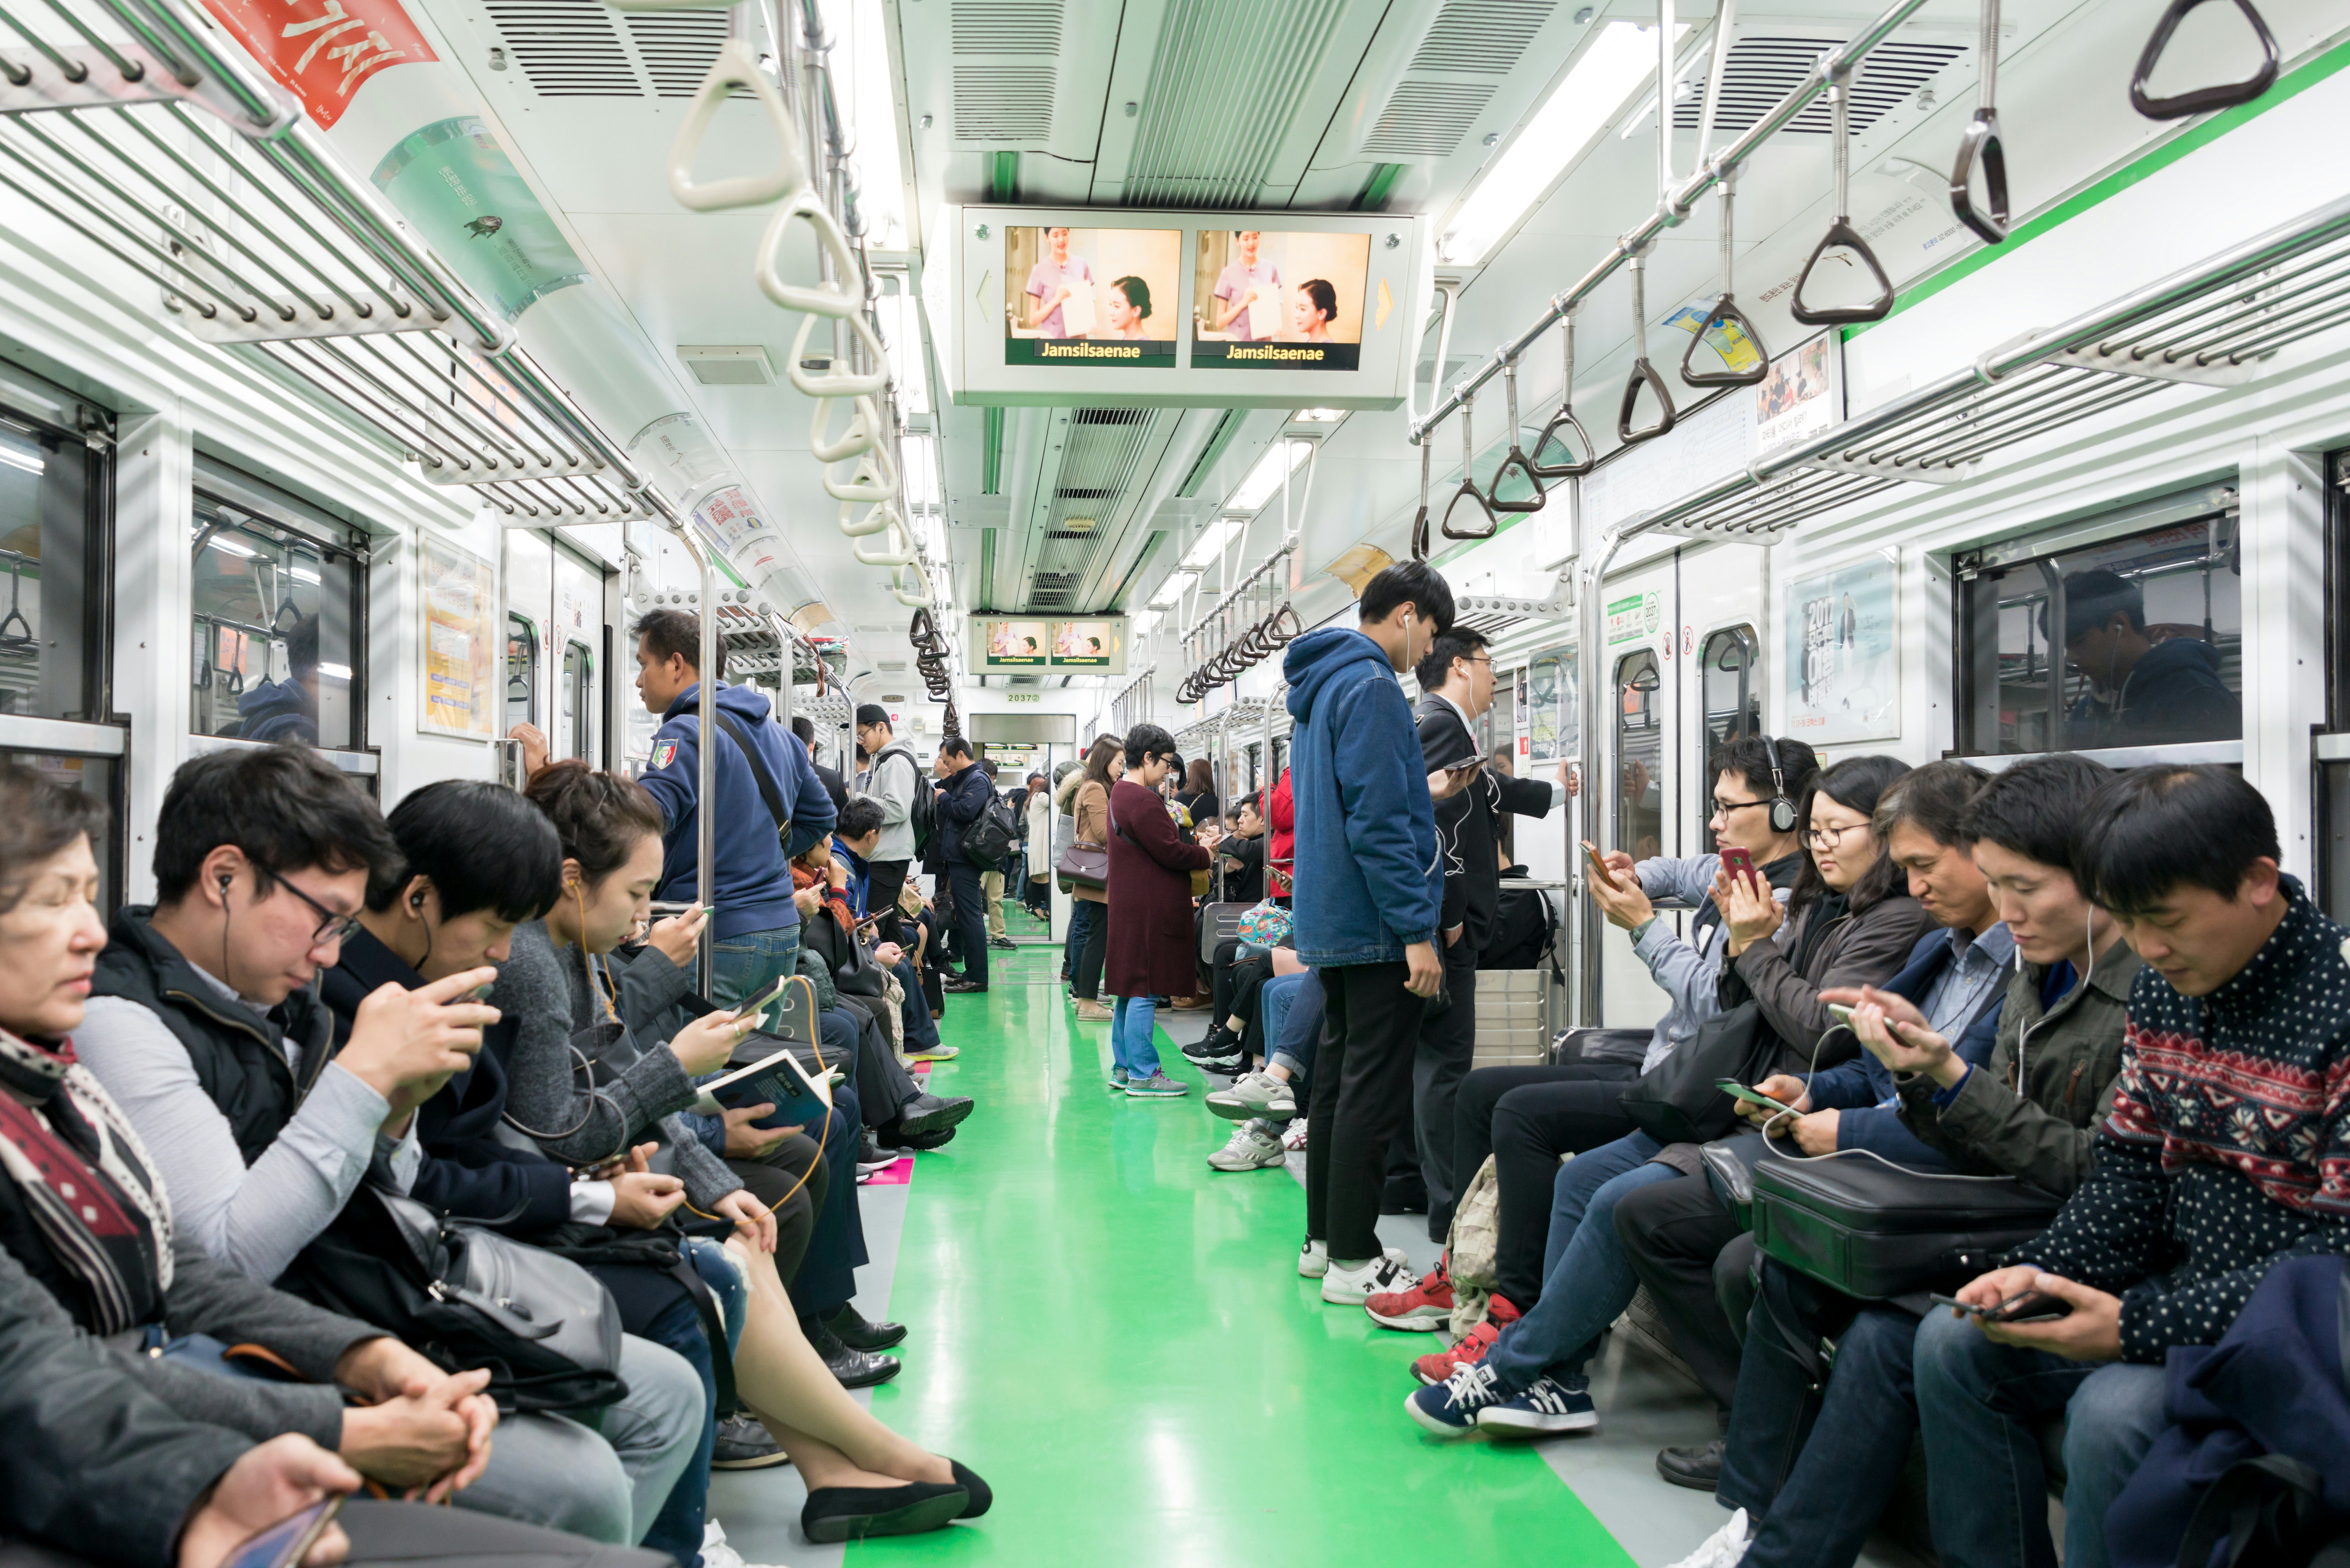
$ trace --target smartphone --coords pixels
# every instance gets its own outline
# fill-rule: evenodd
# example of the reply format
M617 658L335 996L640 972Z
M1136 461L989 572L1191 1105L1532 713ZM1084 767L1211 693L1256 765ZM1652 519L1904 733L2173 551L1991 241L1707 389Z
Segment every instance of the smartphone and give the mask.
M1729 846L1721 851L1721 868L1733 877L1744 876L1760 888L1762 882L1757 873L1750 850L1742 846Z
M1847 1004L1828 1003L1827 1011L1839 1022L1847 1025L1851 1023L1856 1010Z
M1767 1096L1733 1079L1719 1079L1714 1083L1717 1089L1745 1102L1780 1111L1791 1111L1794 1108L1784 1102Z
M1456 773L1471 771L1485 764L1489 758L1487 753L1477 753L1467 759L1446 765L1446 771Z
M754 1028L758 1028L765 1012L784 994L793 976L785 976L777 980L770 989L754 999L735 1004L732 1010L739 1021L748 1020Z
M1988 1308L1965 1303L1945 1294L1932 1293L1929 1300L1986 1322L2008 1324L2031 1324L2055 1321L2070 1314L2071 1304L2056 1297L2036 1290L2028 1290Z
M494 990L496 982L493 981L482 983L452 999L452 1004L485 1002Z
M714 910L714 905L700 905L691 902L681 902L655 900L649 905L652 915L655 919L666 917L680 917L689 915L698 909L706 914Z
M1581 843L1595 876L1612 888L1618 885L1613 870L1607 865L1591 841L1584 839Z
M338 1515L345 1498L337 1494L251 1536L233 1549L224 1563L224 1568L296 1568Z

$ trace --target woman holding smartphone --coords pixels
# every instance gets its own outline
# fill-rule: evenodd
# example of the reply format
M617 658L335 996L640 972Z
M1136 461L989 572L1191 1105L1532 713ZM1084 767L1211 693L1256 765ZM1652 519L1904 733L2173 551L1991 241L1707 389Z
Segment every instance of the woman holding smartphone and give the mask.
M526 796L555 824L564 852L564 897L546 923L518 928L501 988L547 998L521 1019L522 1031L574 1039L583 1031L604 1036L605 1061L618 1074L608 1085L580 1094L569 1064L536 1052L527 1065L537 1081L525 1088L524 1052L515 1054L510 1103L520 1104L525 1093L583 1105L566 1120L533 1125L599 1131L591 1153L616 1153L647 1112L649 1103L629 1090L633 1061L671 1059L701 1073L723 1063L733 1044L728 1013L727 1048L711 1060L695 1046L679 1047L701 1023L666 1044L639 1051L625 1020L647 1015L598 963L643 920L662 859L660 808L636 783L571 760L551 765L532 779ZM701 1217L733 1220L737 1229L724 1246L750 1283L749 1311L733 1362L738 1394L800 1470L809 1490L802 1528L813 1542L924 1532L985 1511L993 1497L983 1480L958 1462L930 1453L881 1424L850 1397L803 1333L777 1269L775 1206L745 1189L736 1171L721 1162L736 1189ZM745 1125L773 1106L728 1113L728 1135L781 1141L799 1129L760 1130ZM708 1150L687 1130L673 1141L681 1165ZM823 1168L807 1139L805 1182ZM573 1147L567 1139L538 1136L539 1147Z

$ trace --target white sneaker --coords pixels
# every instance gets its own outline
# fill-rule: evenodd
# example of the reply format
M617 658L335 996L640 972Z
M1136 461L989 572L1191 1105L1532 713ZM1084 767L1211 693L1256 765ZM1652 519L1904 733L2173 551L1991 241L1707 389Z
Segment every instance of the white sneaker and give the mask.
M1284 1165L1287 1158L1277 1137L1269 1135L1253 1124L1244 1124L1236 1127L1227 1144L1207 1157L1210 1167L1220 1171L1235 1172L1274 1168Z
M1228 1088L1207 1095L1204 1102L1213 1114L1229 1120L1244 1121L1273 1116L1284 1122L1295 1115L1297 1107L1290 1085L1263 1071L1240 1076Z
M1327 1273L1329 1264L1326 1241L1309 1239L1302 1246L1297 1263L1297 1272L1300 1276L1312 1279L1321 1279Z
M1297 1116L1291 1120L1282 1135L1282 1142L1284 1149L1293 1152L1305 1150L1307 1145L1307 1120L1303 1116Z
M1744 1557L1752 1535L1746 1511L1742 1508L1734 1512L1729 1521L1690 1554L1670 1567L1675 1568L1736 1568Z
M1362 1305L1371 1295L1409 1290L1418 1282L1403 1262L1400 1249L1388 1249L1380 1257L1351 1264L1342 1261L1326 1262L1320 1293L1323 1302L1334 1304Z
M701 1549L704 1568L750 1568L736 1550L728 1543L723 1526L716 1520L707 1520L705 1525L705 1534Z

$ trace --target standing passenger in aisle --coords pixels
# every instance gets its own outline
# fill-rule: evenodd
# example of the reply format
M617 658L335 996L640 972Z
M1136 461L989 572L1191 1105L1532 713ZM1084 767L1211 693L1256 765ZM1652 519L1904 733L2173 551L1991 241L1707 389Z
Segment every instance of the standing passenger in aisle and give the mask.
M1118 997L1112 1023L1113 1085L1136 1097L1169 1097L1183 1095L1189 1086L1164 1075L1152 1042L1157 995L1180 995L1196 982L1190 872L1207 868L1210 851L1182 839L1158 793L1158 785L1172 774L1173 738L1159 725L1142 724L1132 729L1124 743L1128 773L1109 791L1107 983Z
M765 697L751 688L724 684L722 651L714 704L725 742L716 753L714 854L711 877L714 949L712 999L724 1002L755 995L795 969L798 922L782 835L787 828L793 853L830 834L837 814L803 746L785 743ZM647 709L662 717L641 782L660 805L663 817L664 860L657 900L688 902L697 895L700 688L698 618L681 609L656 609L639 620L637 683Z
M857 708L857 739L871 758L865 793L881 807L880 834L869 860L868 910L889 911L878 923L879 937L910 949L911 935L903 931L895 910L911 863L917 853L916 795L930 789L910 745L897 740L886 707L868 702Z
M938 799L944 861L951 883L954 925L964 969L962 976L946 980L943 989L956 993L984 992L989 985L988 936L982 866L961 854L961 836L980 819L994 798L992 782L974 759L969 742L960 735L948 737L941 743L935 770L941 781Z
M1429 777L1397 674L1413 666L1451 625L1451 588L1433 568L1415 561L1384 568L1363 589L1357 629L1324 628L1294 640L1284 654L1295 800L1295 941L1300 958L1321 971L1327 1012L1308 1112L1307 1230L1299 1272L1322 1279L1322 1299L1345 1305L1411 1284L1409 1272L1384 1255L1375 1233L1386 1147L1407 1129L1412 1063L1423 1006L1444 980L1436 947L1441 886L1430 795L1457 792L1469 772Z

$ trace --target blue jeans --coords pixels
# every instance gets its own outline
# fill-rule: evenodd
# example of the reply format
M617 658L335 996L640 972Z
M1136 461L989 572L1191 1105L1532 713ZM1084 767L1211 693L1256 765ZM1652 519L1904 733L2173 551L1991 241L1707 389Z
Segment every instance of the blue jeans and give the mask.
M712 1001L723 1005L759 994L780 979L795 972L800 930L797 924L743 934L716 942L713 953Z
M702 1419L691 1459L641 1534L640 1543L671 1555L684 1568L702 1568L700 1552L706 1519L711 1460L714 1448L717 1386L712 1348L696 1304L691 1297L677 1300L649 1325L644 1337L682 1356L699 1376L703 1397Z
M1088 900L1072 899L1070 918L1065 949L1064 979L1074 978L1078 958L1084 950L1093 921L1100 918L1106 907Z
M719 1309L728 1341L730 1355L738 1347L747 1319L749 1288L747 1281L727 1255L720 1241L694 1236L685 1241L688 1259L711 1292Z
M1506 1328L1484 1358L1512 1391L1524 1391L1550 1368L1570 1385L1579 1383L1602 1333L1629 1304L1639 1285L1615 1229L1614 1210L1624 1196L1642 1186L1675 1179L1681 1174L1672 1167L1648 1163L1663 1147L1655 1139L1638 1132L1578 1156L1560 1168L1555 1182L1542 1296L1526 1315Z
M1127 1070L1130 1079L1146 1080L1159 1073L1161 1067L1153 1039L1156 1002L1149 996L1119 998L1115 1005L1111 1039L1115 1064Z
M1764 1261L1760 1289L1748 1317L1717 1501L1725 1508L1745 1508L1757 1527L1742 1568L1850 1568L1898 1484L1918 1421L1911 1359L1919 1324L1917 1316L1889 1305L1857 1303L1773 1261ZM1836 1337L1833 1373L1823 1397L1814 1398L1813 1383L1823 1335Z
M2116 1363L2094 1366L1993 1343L1970 1321L1937 1309L1921 1323L1915 1344L1915 1376L1920 1424L1929 1463L1930 1525L1937 1548L1948 1568L2054 1568L2056 1559L2047 1524L2044 1470L2034 1427L2051 1415L2065 1414L2065 1568L2108 1568L2105 1513L2166 1425L2164 1367Z
M1309 970L1298 974L1272 976L1260 989L1260 1002L1268 1064L1279 1064L1288 1069L1296 1090L1305 1090L1320 1037L1324 999L1317 974Z
M904 994L900 1013L908 1052L937 1046L940 1042L936 1023L931 1016L925 993L910 960L902 959L892 972L899 980Z

